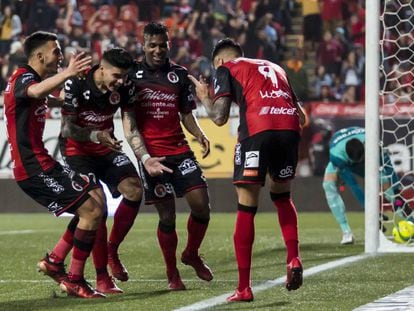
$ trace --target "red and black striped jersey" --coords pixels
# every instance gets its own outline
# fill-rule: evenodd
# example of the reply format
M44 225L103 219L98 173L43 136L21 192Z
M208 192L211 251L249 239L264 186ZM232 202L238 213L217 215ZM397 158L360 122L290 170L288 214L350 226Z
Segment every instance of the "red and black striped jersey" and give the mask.
M240 106L239 141L263 131L270 130L289 130L300 131L299 116L295 103L297 99L290 85L285 72L281 67L271 62L264 60L244 58L241 57L225 63L217 69L216 76L214 83L214 91L215 95L213 101L225 96L229 97Z
M126 80L117 90L110 92L102 93L97 87L93 78L93 74L100 66L95 66L83 77L77 77L70 79L65 82L65 100L62 109L62 115L76 115L75 125L93 130L105 130L114 131L114 115L119 107L122 110L130 110L134 109L135 101L136 100L134 83L130 80ZM108 153L112 150L103 145L87 141L77 141L72 138L63 138L60 135L61 151L65 156L86 155L103 155Z
M130 73L130 77L135 83L137 95L136 116L137 125L140 132L143 136L147 150L153 156L160 156L181 154L190 150L181 126L179 113L191 113L196 107L193 95L191 89L192 85L187 76L188 74L186 69L169 61L163 66L156 70L151 69L144 61L135 64Z
M13 162L13 170L16 181L21 181L38 174L47 171L58 163L49 155L42 139L45 125L47 107L45 98L36 99L28 96L27 91L28 87L34 84L41 82L41 78L30 66L26 65L18 68L9 79L4 94L5 118L9 144L11 152L11 158Z

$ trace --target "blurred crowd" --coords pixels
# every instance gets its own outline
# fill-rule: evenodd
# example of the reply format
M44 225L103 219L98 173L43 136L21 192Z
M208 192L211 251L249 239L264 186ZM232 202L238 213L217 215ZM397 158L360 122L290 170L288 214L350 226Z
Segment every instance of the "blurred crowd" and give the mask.
M152 20L162 21L169 28L171 41L171 59L186 67L195 76L202 74L208 79L212 76L210 57L211 49L218 40L225 37L235 38L243 46L246 57L263 58L284 65L298 96L304 101L315 100L319 101L355 103L364 99L364 88L365 0L154 0L21 0L17 1L1 1L0 34L0 58L1 72L0 87L4 90L5 82L18 63L24 61L22 42L25 36L37 30L45 30L57 33L66 56L75 51L85 51L91 54L97 63L103 51L110 46L120 46L125 48L137 59L142 58L142 30L146 23ZM387 44L387 52L394 53L397 46L408 45L412 42L413 27L396 32L407 34L397 38L393 32L389 34L398 44ZM287 43L287 38L295 32L294 20L300 20L300 38L292 49ZM412 61L405 64L389 61L390 68L412 65ZM412 87L405 76L396 78L394 84L404 78L406 88ZM397 14L410 15L409 7L403 7ZM398 4L407 0L389 1L387 5ZM388 84L386 88L394 87Z

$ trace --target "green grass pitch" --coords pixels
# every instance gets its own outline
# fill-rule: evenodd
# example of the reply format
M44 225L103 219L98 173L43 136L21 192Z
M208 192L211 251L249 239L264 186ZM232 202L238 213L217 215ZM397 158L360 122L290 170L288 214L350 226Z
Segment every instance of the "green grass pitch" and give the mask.
M232 236L235 218L235 213L223 214L213 213L210 224L201 252L214 272L215 279L209 283L197 279L192 268L179 263L179 270L188 290L179 292L169 292L166 288L165 268L156 237L157 218L156 214L140 214L132 230L121 247L121 257L130 272L130 281L118 284L126 293L98 300L85 300L68 297L60 292L58 286L49 279L36 271L36 263L56 242L64 230L69 219L65 217L56 219L49 214L0 214L0 310L60 310L118 310L171 310L233 291L237 284L237 270L233 250ZM290 293L281 285L255 294L255 302L219 305L211 310L349 310L411 285L411 254L389 254L363 260L353 264L320 273L304 279L303 287ZM339 246L341 234L331 214L327 213L299 213L301 255L305 269L345 257L360 254L364 251L363 213L349 213L348 216L358 242L350 246ZM262 213L256 215L256 235L254 247L252 276L253 286L285 275L285 251L281 236L276 213ZM178 259L186 241L186 214L177 214L177 229L179 236ZM94 285L94 272L89 258L86 270L87 279ZM109 218L109 227L113 221Z

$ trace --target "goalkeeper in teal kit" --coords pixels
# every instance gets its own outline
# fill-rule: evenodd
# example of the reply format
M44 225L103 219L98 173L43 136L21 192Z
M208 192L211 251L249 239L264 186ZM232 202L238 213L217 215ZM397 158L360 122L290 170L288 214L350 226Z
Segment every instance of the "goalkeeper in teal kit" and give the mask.
M364 150L365 136L365 132L364 128L356 127L350 127L339 130L332 136L329 148L329 162L325 170L323 182L323 187L328 204L336 220L340 226L343 234L341 244L353 244L355 240L345 214L345 205L338 190L338 179L340 179L351 191L361 205L364 206L364 193L354 176L365 177L364 166L364 160L365 154ZM390 158L385 154L381 161L382 169L380 173L385 197L389 201L396 207L401 204L395 198L399 191L399 187L398 178L394 171Z

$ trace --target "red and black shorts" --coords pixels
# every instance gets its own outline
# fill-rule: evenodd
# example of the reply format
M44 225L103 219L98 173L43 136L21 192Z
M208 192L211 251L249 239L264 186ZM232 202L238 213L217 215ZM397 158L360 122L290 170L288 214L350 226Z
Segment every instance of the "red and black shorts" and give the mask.
M148 174L142 163L138 161L139 170L142 181L145 194L145 204L152 204L172 199L174 198L174 192L176 197L183 197L185 193L198 188L207 188L206 180L198 163L192 151L181 154L170 156L166 156L166 160L161 163L173 170L173 173L168 173L164 172L161 176L152 177Z
M81 155L77 156L71 156L65 157L65 161L71 169L89 176L96 180L104 182L108 187L114 198L118 198L121 194L118 190L118 186L121 181L126 178L131 177L139 178L136 168L128 157L128 156L120 152L113 151L101 156L85 156Z
M21 189L38 203L46 207L51 212L58 216L64 212L74 213L84 202L90 198L88 192L95 188L100 187L95 182L86 175L77 173L66 167L62 167L59 163L51 169L45 172L42 172L25 180L17 182Z
M237 144L235 148L233 184L260 184L264 185L267 172L272 180L282 182L294 178L298 159L298 148L300 139L300 135L298 132L286 130L275 130L262 132L247 138Z

